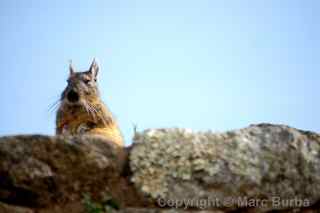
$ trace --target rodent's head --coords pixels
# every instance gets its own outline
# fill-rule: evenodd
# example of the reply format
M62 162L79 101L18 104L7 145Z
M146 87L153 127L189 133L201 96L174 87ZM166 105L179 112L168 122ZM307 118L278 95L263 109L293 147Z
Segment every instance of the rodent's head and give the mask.
M85 105L91 102L99 97L99 92L97 82L97 75L99 70L99 66L94 59L88 71L80 72L76 72L71 62L69 68L70 73L67 81L68 83L67 87L64 90L61 96L61 102L63 102L70 105Z

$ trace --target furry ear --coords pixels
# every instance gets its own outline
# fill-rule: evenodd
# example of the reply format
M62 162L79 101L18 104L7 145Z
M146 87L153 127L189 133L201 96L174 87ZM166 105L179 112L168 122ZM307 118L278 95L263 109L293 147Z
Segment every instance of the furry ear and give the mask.
M72 63L72 60L70 60L69 63L69 76L71 76L75 74L75 70Z
M90 67L89 72L91 73L92 79L96 79L97 75L98 75L99 67L95 59L96 58L94 58Z

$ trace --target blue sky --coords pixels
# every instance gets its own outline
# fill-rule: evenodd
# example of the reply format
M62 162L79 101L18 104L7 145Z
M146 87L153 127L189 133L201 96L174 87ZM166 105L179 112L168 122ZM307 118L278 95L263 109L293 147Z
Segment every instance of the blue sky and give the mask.
M87 69L95 56L100 64L99 83L103 99L117 118L128 145L133 132L132 124L137 124L140 131L146 128L181 127L203 130L223 131L245 127L250 124L263 122L280 123L308 130L319 131L320 103L318 96L320 89L320 64L319 1L272 0L266 1L233 0L225 1L204 0L192 1L174 1L170 0L154 1L31 1L2 0L0 4L0 58L1 62L0 95L0 135L25 134L37 133L54 135L55 112L49 112L49 105L57 99L65 86L68 73L68 60L72 59L76 67L81 70Z

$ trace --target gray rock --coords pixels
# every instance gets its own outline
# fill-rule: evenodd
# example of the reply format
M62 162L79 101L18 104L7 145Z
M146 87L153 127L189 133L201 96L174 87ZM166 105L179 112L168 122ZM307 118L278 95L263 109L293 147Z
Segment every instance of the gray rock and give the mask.
M319 212L320 196L320 135L280 125L262 124L224 133L199 132L183 129L154 129L135 134L133 146L124 149L102 138L93 136L55 137L37 135L0 137L0 212L61 213L86 213L83 202L84 194L90 195L92 202L109 210L120 207L120 211L112 210L112 212L144 212L148 213L193 212L214 212L219 213L231 211L256 213L277 210L284 212ZM107 197L109 204L105 203Z
M251 126L247 128L224 133L198 132L182 129L151 129L135 135L133 147L130 156L130 166L133 174L131 179L140 192L158 201L158 204L169 207L194 207L202 209L215 208L230 210L241 208L255 209L261 211L280 210L298 208L313 205L320 199L320 136L314 133L299 130L281 125L260 124Z

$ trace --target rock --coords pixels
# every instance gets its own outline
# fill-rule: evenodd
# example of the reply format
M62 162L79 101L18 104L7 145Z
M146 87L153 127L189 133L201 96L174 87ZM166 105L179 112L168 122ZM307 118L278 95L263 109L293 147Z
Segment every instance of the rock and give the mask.
M232 211L243 212L264 212L276 210L283 212L318 212L320 204L320 136L315 133L300 130L280 125L261 124L224 133L194 132L184 129L153 129L135 134L134 143L131 147L123 148L96 136L59 136L25 135L5 137L0 137L0 213L85 213L84 198L89 196L93 203L115 212L134 213L213 212L220 213Z
M0 213L34 213L34 211L32 209L19 207L15 206L11 206L0 202Z
M117 213L223 213L223 211L218 211L220 210L215 211L211 210L205 210L201 211L197 210L188 210L170 209L161 209L143 208L145 209L139 208L129 208L122 210Z
M8 204L33 208L43 208L55 206L63 206L76 201L81 202L83 195L87 194L91 196L95 199L100 199L104 196L108 195L120 203L125 205L131 202L137 203L137 199L135 195L130 194L131 186L128 185L126 178L121 176L122 170L124 167L126 154L123 149L99 137L80 136L78 137L53 137L37 135L30 136L20 136L4 137L0 138L0 201L4 202ZM126 191L129 193L122 193Z
M218 134L210 132L196 133L182 129L152 129L136 134L133 147L130 156L130 164L133 174L131 178L138 190L144 194L158 200L158 204L169 207L178 207L182 208L187 205L201 209L214 208L230 210L241 208L255 209L254 212L261 211L282 210L300 207L307 207L313 205L320 200L320 136L314 133L299 130L285 126L277 125L262 124L260 125L253 125L247 128ZM183 201L191 203L186 205Z

